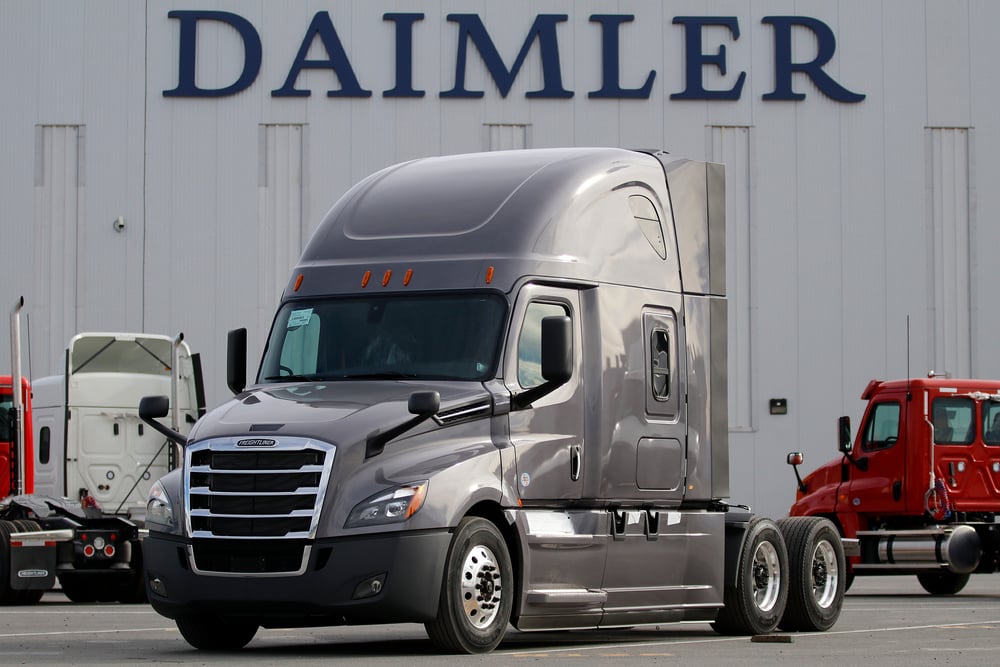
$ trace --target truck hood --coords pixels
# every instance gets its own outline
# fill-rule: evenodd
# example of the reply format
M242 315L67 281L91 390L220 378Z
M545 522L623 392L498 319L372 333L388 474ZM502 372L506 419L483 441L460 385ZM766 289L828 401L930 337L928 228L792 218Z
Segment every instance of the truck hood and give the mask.
M804 477L803 481L806 487L806 492L796 491L796 499L788 513L792 516L807 516L817 514L829 514L836 511L838 499L838 490L842 481L842 467L843 457L839 457L823 464Z
M391 428L412 418L407 406L410 395L419 391L437 391L441 398L440 416L473 406L492 407L492 396L482 384L471 382L442 382L436 383L380 380L285 383L252 387L203 417L190 433L189 443L211 438L241 436L249 434L260 435L308 437L330 442L350 443L359 441L374 433ZM487 415L492 411L484 408L480 414Z

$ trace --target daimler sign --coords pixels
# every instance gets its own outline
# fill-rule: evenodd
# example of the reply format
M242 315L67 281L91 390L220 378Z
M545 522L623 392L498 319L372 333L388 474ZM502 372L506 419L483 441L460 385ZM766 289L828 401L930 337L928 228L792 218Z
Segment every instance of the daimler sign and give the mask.
M179 49L177 86L162 93L166 97L224 97L244 91L256 82L265 52L260 33L248 19L232 12L187 10L168 12L168 17L179 21ZM567 99L576 94L564 85L559 42L560 25L570 20L567 14L536 14L512 64L505 62L480 15L452 13L445 18L456 27L454 85L437 93L442 98L483 98L485 91L468 89L465 69L474 49L503 97L508 95L530 51L537 47L541 64L542 86L525 94L527 98ZM817 19L803 16L765 16L760 20L773 34L773 90L763 95L764 100L803 100L807 95L793 88L793 74L802 73L828 98L843 103L858 103L866 97L843 86L824 70L836 51L836 39L829 25ZM671 100L740 100L748 73L742 71L730 75L725 44L741 38L738 17L714 16L675 16L671 22L678 26L684 49L684 88L670 93ZM298 87L300 72L309 69L330 70L340 87L326 91L327 97L366 98L373 95L368 83L360 81L328 11L313 15L282 84L269 93L274 97L310 97L311 89ZM587 92L589 99L650 99L657 72L654 68L622 73L619 45L627 25L636 19L632 14L591 14L587 20L595 26L595 47L600 53L601 87ZM198 28L206 20L226 24L238 33L243 49L243 67L237 79L222 87L205 87L196 80ZM426 95L414 70L413 37L425 15L421 13L392 12L383 14L382 20L393 25L395 61L393 86L380 91L385 98L419 98ZM815 40L815 52L808 58L793 60L791 39L796 32ZM727 82L723 86L707 87L705 70L713 70ZM706 28L722 28L731 38L723 41L708 38ZM309 59L308 54L318 40L326 57Z

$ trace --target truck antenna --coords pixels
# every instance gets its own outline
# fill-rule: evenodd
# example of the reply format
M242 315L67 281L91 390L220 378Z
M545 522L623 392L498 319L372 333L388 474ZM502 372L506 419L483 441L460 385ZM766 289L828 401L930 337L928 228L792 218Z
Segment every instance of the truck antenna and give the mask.
M906 317L906 368L907 388L907 392L909 395L910 377L911 379L910 366L910 317L908 314Z

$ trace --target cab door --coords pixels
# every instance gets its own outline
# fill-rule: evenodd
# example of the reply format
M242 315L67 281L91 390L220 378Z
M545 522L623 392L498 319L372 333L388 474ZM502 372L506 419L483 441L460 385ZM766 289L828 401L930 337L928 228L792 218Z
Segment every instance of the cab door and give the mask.
M848 479L845 484L846 492L839 496L849 504L840 510L868 514L885 514L902 513L906 511L906 457L908 433L902 428L903 408L900 398L887 397L871 404L858 437L858 448L851 455L855 463L844 463Z
M540 398L529 407L511 412L509 416L510 437L515 453L518 493L525 505L581 498L583 458L585 454L584 431L584 405L582 351L583 344L579 313L579 299L576 291L536 285L527 285L522 289L515 306L509 345L505 363L505 375L508 388L514 396L543 383L541 372L541 319L551 316L569 316L573 323L574 367L571 379L551 393Z

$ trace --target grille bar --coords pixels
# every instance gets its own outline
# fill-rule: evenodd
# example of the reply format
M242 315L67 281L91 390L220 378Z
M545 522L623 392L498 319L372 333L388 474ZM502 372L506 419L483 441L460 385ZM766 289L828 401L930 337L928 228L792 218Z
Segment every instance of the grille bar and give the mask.
M299 468L289 469L214 469L209 466L194 466L190 469L190 473L197 474L236 475L244 475L250 472L257 474L284 474L282 475L295 474L322 473L325 467L321 465L308 465Z

